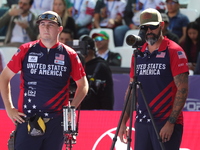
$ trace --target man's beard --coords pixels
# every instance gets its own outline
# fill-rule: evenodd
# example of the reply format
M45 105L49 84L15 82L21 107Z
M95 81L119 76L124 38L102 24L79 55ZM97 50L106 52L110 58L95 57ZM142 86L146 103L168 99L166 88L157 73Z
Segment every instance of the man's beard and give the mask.
M161 30L162 32L161 28L159 32L157 35L153 33L150 33L146 34L146 42L151 45L153 45L157 42L161 35ZM152 37L147 37L148 35L152 35Z

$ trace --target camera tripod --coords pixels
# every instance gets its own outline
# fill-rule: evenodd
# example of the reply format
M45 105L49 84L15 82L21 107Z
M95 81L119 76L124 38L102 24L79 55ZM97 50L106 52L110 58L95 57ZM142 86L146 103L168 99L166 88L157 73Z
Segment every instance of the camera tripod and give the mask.
M134 53L134 78L133 76L134 81L130 83L128 88L127 91L126 95L125 104L123 108L122 114L121 114L120 118L116 131L110 150L113 150L116 142L117 141L117 137L120 129L123 118L128 105L129 104L130 104L130 108L129 115L130 119L129 126L129 130L127 140L127 150L130 150L131 144L132 139L131 138L133 118L133 111L136 110L137 96L137 87L139 87L139 89L141 92L142 97L144 101L145 105L149 115L158 140L160 144L161 149L164 150L166 150L165 149L160 137L156 126L150 109L145 97L144 92L142 86L142 85L138 80L136 70L136 61L139 54L142 58L144 56L140 50L142 48L138 46L134 47L133 45L133 48L135 48ZM132 98L131 96L132 93Z

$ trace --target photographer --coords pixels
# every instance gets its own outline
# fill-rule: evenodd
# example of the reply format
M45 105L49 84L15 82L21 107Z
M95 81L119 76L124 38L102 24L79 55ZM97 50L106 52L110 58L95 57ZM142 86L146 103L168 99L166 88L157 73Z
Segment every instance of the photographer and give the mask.
M113 86L112 73L107 63L103 58L97 57L96 57L95 53L95 48L93 39L86 35L84 35L80 37L80 41L84 41L87 42L88 46L87 54L85 57L85 70L89 84L89 91L87 95L84 99L81 104L81 109L84 110L100 109L113 110L114 98Z
M132 59L130 74L130 84L138 81L141 83L143 91L138 92L133 96L137 97L137 109L135 123L134 150L161 150L160 142L162 142L166 150L179 150L183 133L183 114L182 109L184 106L187 98L188 90L188 62L185 54L182 48L175 42L163 36L162 31L164 27L164 22L162 19L161 15L156 9L148 8L143 11L140 16L140 30L145 30L144 37L145 43L140 45L136 43L136 46L141 46L140 53L138 56L134 55ZM132 105L127 105L126 112L122 119L122 123L120 127L119 136L122 142L126 143L130 141L127 135L127 129L126 124L130 117L130 111L132 114L130 107ZM155 131L158 131L159 139L157 137ZM158 130L154 129L153 121ZM150 114L147 108L146 104L149 106ZM146 95L146 99L142 96ZM128 101L131 102L132 99Z

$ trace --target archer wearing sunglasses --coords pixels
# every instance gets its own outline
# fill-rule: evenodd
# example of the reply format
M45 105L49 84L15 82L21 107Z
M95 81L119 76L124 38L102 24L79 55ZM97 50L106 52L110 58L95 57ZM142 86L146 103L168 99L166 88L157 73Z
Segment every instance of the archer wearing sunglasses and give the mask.
M183 116L182 109L186 101L188 92L188 61L184 51L178 44L164 36L163 37L162 30L164 27L164 22L162 19L161 15L156 9L148 8L143 11L140 16L140 30L143 30L145 35L144 37L146 42L142 45L140 51L143 55L137 55L132 57L132 60L130 72L130 82L134 82L134 77L137 76L138 81L141 83L143 92L145 96L145 99L150 109L149 113L144 102L143 95L139 92L137 94L137 105L135 124L135 139L134 150L159 150L163 149L170 150L179 150L182 138L183 130ZM128 105L119 131L119 137L122 142L127 143L126 135L127 131L126 123L128 120L131 112L129 111L131 105ZM155 122L155 127L151 124ZM159 136L159 140L157 137L157 132ZM149 117L151 112L152 118Z

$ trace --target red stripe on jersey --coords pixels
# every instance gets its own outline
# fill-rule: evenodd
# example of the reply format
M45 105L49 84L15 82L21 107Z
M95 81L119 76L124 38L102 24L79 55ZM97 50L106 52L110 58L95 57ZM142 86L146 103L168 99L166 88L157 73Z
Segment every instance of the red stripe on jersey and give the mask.
M61 97L58 99L57 100L57 101L54 105L49 108L51 109L55 109L57 106L59 111L63 106L61 103L61 102L65 97L65 102L68 102L68 97L67 99L68 95L67 93L65 94ZM67 105L67 103L63 103L66 105ZM59 107L58 108L58 106L59 106Z
M171 111L169 111L163 116L161 117L164 118L164 119L170 116ZM164 110L168 109L168 107L171 105L167 105L169 106L164 108L167 108L165 109L162 111L166 111ZM158 114L157 116L159 116Z
M24 113L23 109L24 103L24 89L21 89L19 95L18 104L18 108L19 112L20 112Z
M52 103L57 99L58 99L58 98L61 94L66 92L68 87L68 85L66 85L61 91L57 93L54 97L44 104L46 106L50 105Z
M157 110L160 109L162 105L166 103L169 99L171 96L172 98L172 93L169 94L163 99L162 100L153 110L153 112L159 111ZM162 110L163 111L165 111L171 104L172 103L168 103Z
M171 88L173 87L174 82L172 81L168 86L155 97L149 104L150 107L152 107L157 101L159 99Z
M21 80L20 87L20 91L18 101L18 108L19 112L23 112L24 113L23 109L24 103L24 86L23 73L21 73L20 76L20 82Z

